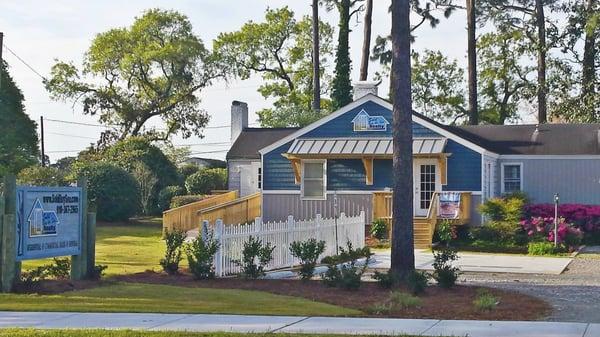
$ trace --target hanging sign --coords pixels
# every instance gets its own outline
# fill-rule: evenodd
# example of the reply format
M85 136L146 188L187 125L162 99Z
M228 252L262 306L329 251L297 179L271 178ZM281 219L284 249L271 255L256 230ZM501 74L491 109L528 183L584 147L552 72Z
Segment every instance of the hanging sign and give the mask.
M438 213L438 218L451 219L456 219L459 217L460 207L460 192L442 192L439 194Z
M16 235L17 261L62 256L77 255L81 253L82 204L80 187L36 187L22 186L17 188L17 224Z

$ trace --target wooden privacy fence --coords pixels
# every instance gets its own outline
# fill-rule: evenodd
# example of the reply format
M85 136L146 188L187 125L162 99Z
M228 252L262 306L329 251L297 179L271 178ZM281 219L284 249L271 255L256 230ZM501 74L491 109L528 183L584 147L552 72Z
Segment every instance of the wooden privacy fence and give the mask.
M195 225L196 229L203 221L207 221L210 223L215 223L219 218L223 223L230 224L238 223L242 224L253 221L261 215L261 193L256 193L251 195L202 209L197 212L199 221Z
M199 201L171 209L163 212L163 231L166 230L170 231L177 230L188 231L198 227L201 221L198 215L198 211L234 200L238 197L237 191L232 191L226 193L215 195Z
M340 218L323 218L318 214L314 220L295 220L292 216L288 217L287 221L263 223L260 218L256 218L254 222L249 224L225 225L219 218L214 227L214 238L219 241L220 247L214 258L214 262L216 275L220 277L240 273L242 268L234 262L241 260L243 247L250 235L261 239L264 243L269 242L274 247L273 258L267 269L278 269L296 265L300 262L291 255L289 248L293 241L304 241L310 238L326 241L325 251L321 257L336 254L336 244L344 247L349 240L355 248L362 248L365 244L365 213L361 212L358 216L348 217L341 213ZM209 221L204 221L202 232L206 232L210 226Z

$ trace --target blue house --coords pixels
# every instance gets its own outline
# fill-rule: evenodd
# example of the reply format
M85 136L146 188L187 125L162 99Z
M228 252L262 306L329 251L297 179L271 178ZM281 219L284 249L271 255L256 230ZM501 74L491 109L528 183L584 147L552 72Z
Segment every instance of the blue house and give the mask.
M483 219L476 209L485 199L516 191L523 191L536 203L552 202L555 193L559 193L562 202L600 204L600 124L492 125L468 126L446 126L414 111L412 118L415 227L418 233L418 220L432 217L432 210L438 213L448 211L439 204L439 196L449 201L456 196L459 218L471 225L480 225ZM369 221L376 217L391 217L391 189L393 185L392 154L392 130L387 126L392 120L392 104L374 94L368 94L316 122L300 129L289 129L277 140L259 149L253 149L247 136L243 146L254 155L256 151L260 157L258 185L262 193L262 214L264 221L282 220L291 215L299 219L313 219L317 213L329 218L343 212L351 216L365 210ZM258 139L261 131L253 128L251 133ZM231 150L240 155L235 145ZM431 235L431 230L423 235Z

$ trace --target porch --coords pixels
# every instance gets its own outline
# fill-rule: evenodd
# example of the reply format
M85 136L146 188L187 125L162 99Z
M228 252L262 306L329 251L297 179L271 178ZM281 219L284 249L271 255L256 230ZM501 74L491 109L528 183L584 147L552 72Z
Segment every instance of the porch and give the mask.
M451 192L458 194L458 205L454 205L455 211L450 210L450 212L446 209L440 213L440 192L433 192L429 198L426 196L418 201L418 205L415 205L413 223L415 248L430 248L437 223L442 220L447 220L457 225L464 225L469 223L471 219L471 202L472 196L471 192ZM383 219L389 224L391 238L391 233L393 210L393 193L390 191L373 192L373 207L372 220ZM422 213L417 210L426 206L426 212ZM443 206L447 206L445 201Z

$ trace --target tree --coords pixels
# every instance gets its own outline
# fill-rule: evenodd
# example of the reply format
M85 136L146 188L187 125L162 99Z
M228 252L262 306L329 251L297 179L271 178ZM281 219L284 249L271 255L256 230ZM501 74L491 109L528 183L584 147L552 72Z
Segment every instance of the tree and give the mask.
M438 51L425 50L423 54L413 53L412 58L412 71L411 76L412 98L416 109L420 112L429 117L439 121L451 124L455 124L460 121L464 121L469 114L466 105L465 77L464 70L458 64L456 60L451 61Z
M84 114L97 115L100 122L113 128L103 133L101 143L109 143L115 140L122 140L129 136L143 136L151 140L167 140L172 134L180 133L185 139L193 135L202 136L202 130L208 121L208 114L199 107L198 92L220 74L200 39L192 32L192 26L187 17L174 11L152 9L143 13L130 27L112 29L96 36L84 57L83 65L80 70L72 63L58 62L51 68L51 77L45 84L53 99L82 103ZM147 121L158 117L167 125L165 130L147 126Z
M312 111L319 111L321 107L321 99L320 72L320 53L319 30L319 0L312 0L312 31L313 47L312 51L313 71L313 90Z
M366 0L365 12L364 21L364 31L362 52L359 81L366 81L368 76L368 69L370 58L370 49L372 21L373 0Z
M37 126L35 122L31 120L25 112L23 102L24 98L22 93L13 80L8 71L8 65L4 62L0 62L0 81L2 85L0 88L0 176L10 173L16 174L22 169L38 162L39 151L37 146L38 140L36 130Z
M364 0L323 0L328 10L336 9L339 15L338 32L338 44L336 49L334 78L332 84L332 91L331 96L333 103L333 109L335 110L348 104L353 101L352 92L352 86L350 77L351 73L351 61L349 53L350 49L349 45L350 23L352 16L356 14L362 9L361 7L355 8L355 6Z
M66 172L54 167L44 167L36 165L25 168L20 171L17 177L17 181L19 185L40 186L67 186Z
M298 21L294 17L294 13L286 7L278 9L267 9L264 22L247 22L238 31L220 34L214 42L213 47L216 57L228 71L230 77L246 79L255 74L260 74L264 82L257 90L266 98L274 98L273 108L261 110L257 114L262 125L266 127L303 126L320 118L330 110L328 101L321 99L321 112L312 109L313 93L313 55L312 20L307 15ZM319 22L320 65L321 79L327 78L323 70L332 51L332 27L324 22ZM321 84L321 93L329 88Z
M392 14L392 71L393 119L392 123L393 135L393 167L394 177L393 200L393 218L391 260L391 272L403 279L415 269L413 227L413 183L412 160L412 121L411 86L411 59L410 55L411 33L409 17L410 13L409 0L392 0L391 10Z
M476 9L475 0L466 0L467 24L468 40L467 46L468 71L469 113L469 124L476 126L479 122L477 84L477 64L476 41Z
M133 165L132 176L137 180L140 196L140 201L141 209L144 215L149 215L153 209L150 203L156 186L158 182L157 178L151 170L145 164L141 163L137 163Z

